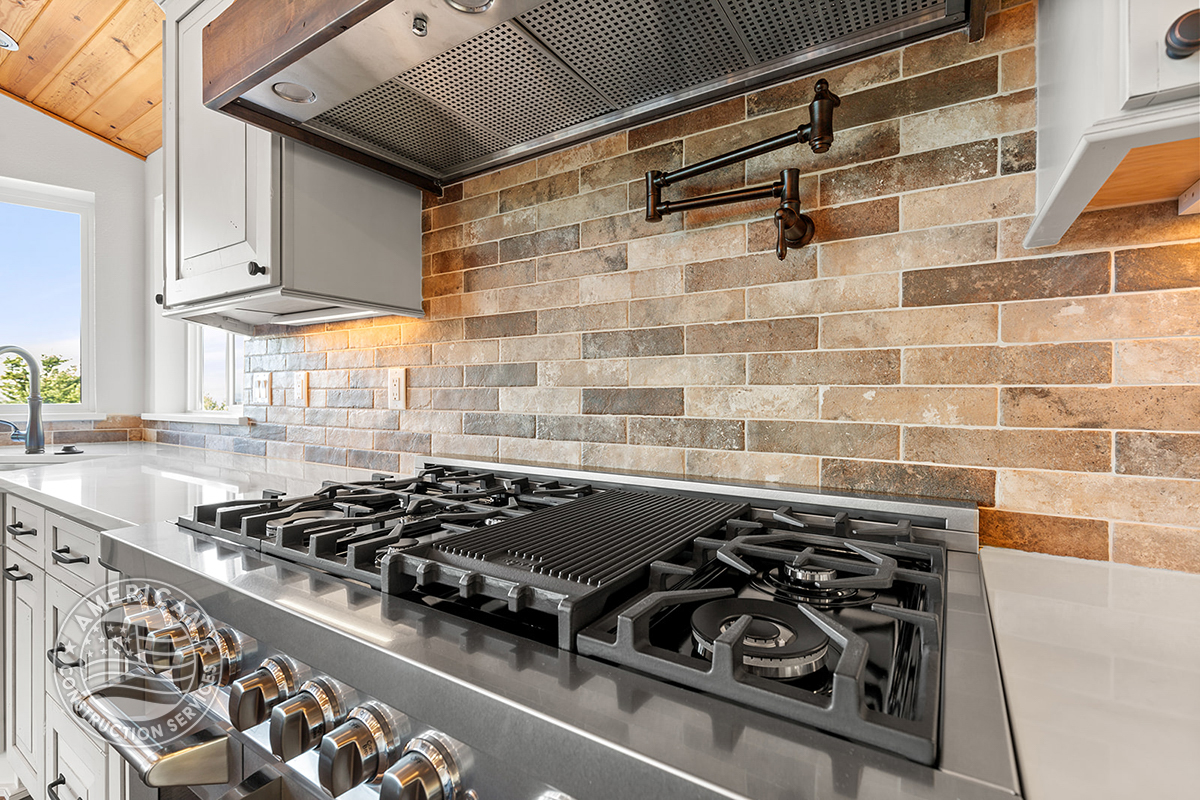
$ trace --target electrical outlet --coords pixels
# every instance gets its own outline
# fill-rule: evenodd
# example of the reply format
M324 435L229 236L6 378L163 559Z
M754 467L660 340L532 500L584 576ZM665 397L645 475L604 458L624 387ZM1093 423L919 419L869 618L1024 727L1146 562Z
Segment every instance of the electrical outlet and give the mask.
M388 409L406 409L407 392L406 377L406 367L389 368L388 375Z
M252 384L252 399L254 404L259 405L270 405L272 397L272 373L267 372L265 373L254 373Z
M308 406L309 390L309 372L294 372L294 383L293 390L295 398L294 402L299 405L304 406Z

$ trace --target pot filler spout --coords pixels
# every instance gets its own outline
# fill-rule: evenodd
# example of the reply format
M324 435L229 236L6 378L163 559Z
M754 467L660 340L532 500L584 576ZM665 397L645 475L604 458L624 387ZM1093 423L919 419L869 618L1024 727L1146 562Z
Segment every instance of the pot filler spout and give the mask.
M779 180L771 184L714 193L676 201L662 200L662 189L673 184L795 144L808 143L815 154L827 152L834 141L833 110L841 104L840 98L830 90L828 82L822 78L816 83L813 99L809 105L810 122L793 130L671 172L652 170L646 173L646 221L658 222L667 214L758 199L779 198L780 203L774 214L777 258L784 260L789 248L803 247L812 239L816 229L812 219L800 211L799 188L800 169L790 168L781 171Z

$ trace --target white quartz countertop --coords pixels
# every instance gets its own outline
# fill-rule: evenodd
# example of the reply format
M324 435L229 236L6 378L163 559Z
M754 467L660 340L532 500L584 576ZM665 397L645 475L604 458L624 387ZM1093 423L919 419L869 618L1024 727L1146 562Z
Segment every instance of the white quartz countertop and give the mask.
M982 560L1025 798L1032 800L1128 798L1200 798L1200 590L1200 575L982 547Z

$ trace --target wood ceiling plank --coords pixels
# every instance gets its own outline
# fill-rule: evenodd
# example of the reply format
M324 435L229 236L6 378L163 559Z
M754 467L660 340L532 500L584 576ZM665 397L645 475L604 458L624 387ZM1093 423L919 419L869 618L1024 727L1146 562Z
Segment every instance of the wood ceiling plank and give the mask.
M33 99L36 104L63 118L75 120L161 43L163 12L150 0L126 0L102 29L93 36L64 68Z
M0 29L12 36L20 45L25 34L35 21L37 17L49 4L52 0L0 0ZM0 64L8 57L20 57L9 51L0 50Z
M129 150L136 152L144 157L162 146L162 111L161 103L146 112L120 132L113 138L114 142Z
M156 48L103 94L87 109L76 118L75 122L83 127L105 136L114 136L151 108L162 102L162 45Z
M0 87L12 94L27 99L33 99L97 32L102 29L121 5L121 0L55 0L49 2L23 36L20 51L0 64Z
M1164 200L1177 197L1200 179L1200 139L1191 139L1131 149L1086 207L1085 211Z

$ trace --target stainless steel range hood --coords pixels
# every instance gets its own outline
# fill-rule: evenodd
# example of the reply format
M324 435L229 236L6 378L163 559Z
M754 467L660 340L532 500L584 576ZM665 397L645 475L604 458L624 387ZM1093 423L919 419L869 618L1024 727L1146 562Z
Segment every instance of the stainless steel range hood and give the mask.
M444 184L691 107L967 25L969 5L981 17L981 0L502 0L297 0L284 4L266 0L238 0L204 31L205 104L437 192Z

